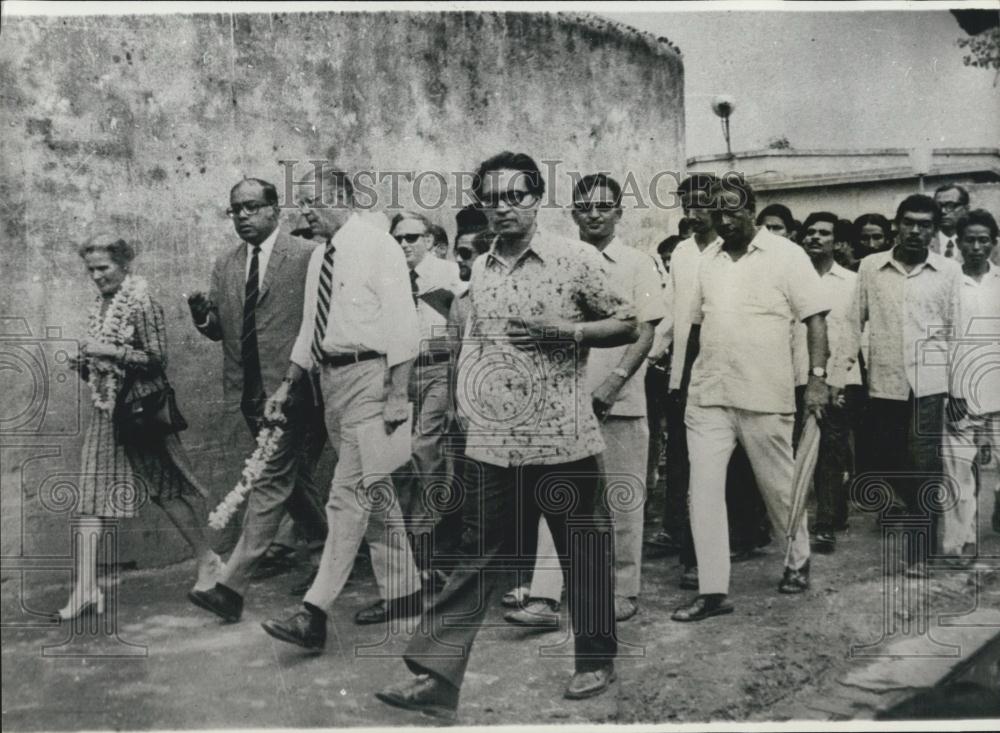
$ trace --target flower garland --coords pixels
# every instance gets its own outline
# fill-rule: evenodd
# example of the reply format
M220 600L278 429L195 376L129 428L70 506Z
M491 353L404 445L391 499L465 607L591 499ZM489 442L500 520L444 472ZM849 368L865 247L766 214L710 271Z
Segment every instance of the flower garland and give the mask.
M280 424L272 424L263 426L257 437L257 447L245 463L240 480L236 485L210 514L208 520L209 527L221 531L228 523L260 477L265 467L273 456L284 431Z
M148 282L140 276L127 275L102 316L101 311L103 297L98 295L89 316L87 334L96 342L123 347L130 343L135 331L133 315L149 307ZM88 369L88 383L91 389L93 403L97 409L110 414L115 405L124 374L124 367L112 358L88 356L86 361Z

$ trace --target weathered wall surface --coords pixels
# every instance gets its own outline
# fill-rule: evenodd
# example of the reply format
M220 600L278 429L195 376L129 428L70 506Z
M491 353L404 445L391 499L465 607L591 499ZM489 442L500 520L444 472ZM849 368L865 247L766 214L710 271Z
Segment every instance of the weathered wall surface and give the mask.
M646 186L657 171L683 169L683 72L679 54L667 43L603 21L577 16L480 13L387 13L38 18L4 17L0 45L0 155L1 317L3 554L67 551L67 516L41 506L57 475L78 471L82 401L89 398L60 361L85 331L86 311L94 296L74 249L92 224L107 222L140 246L135 270L148 277L167 314L171 356L169 372L191 427L183 437L198 470L217 498L231 487L249 445L235 406L222 404L220 348L199 336L190 323L181 294L207 287L212 260L236 240L224 212L230 186L246 174L282 183L282 161L331 157L346 169L465 171L501 148L524 150L539 159L564 161L558 171L604 170ZM183 557L183 546L153 506L125 525L122 559L144 565ZM648 210L628 213L624 231L635 241L657 242L675 213ZM548 223L571 230L564 211L545 211ZM453 232L454 208L430 214ZM559 202L569 200L568 177L555 187ZM412 203L405 184L399 202Z

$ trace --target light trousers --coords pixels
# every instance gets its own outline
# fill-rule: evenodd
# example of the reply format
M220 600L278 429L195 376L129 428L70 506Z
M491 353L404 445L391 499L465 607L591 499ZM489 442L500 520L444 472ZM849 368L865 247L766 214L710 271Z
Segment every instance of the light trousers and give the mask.
M381 422L385 397L386 361L380 358L339 367L323 366L320 378L328 435L339 456L331 485L326 511L329 529L315 581L303 600L323 610L328 610L346 584L362 539L369 544L373 569L381 598L389 600L409 595L419 590L420 584L402 514L391 482L382 481L368 489L364 489L359 437L360 428L374 421Z
M600 426L606 447L603 457L607 502L612 516L615 544L615 595L633 598L640 594L640 580L649 435L647 419L643 417L619 417L611 416ZM563 581L560 561L547 523L543 516L539 522L537 554L529 596L559 601L562 593Z
M979 451L977 435L983 443L989 443L994 450L996 441L993 432L1000 423L1000 413L992 413L984 415L967 415L955 422L946 420L942 443L944 471L949 478L948 486L954 486L958 496L944 502L948 507L942 518L942 551L946 554L960 554L965 543L976 544L977 539L976 524L977 518L979 471L976 461Z
M730 457L738 441L745 450L772 523L781 536L786 536L791 504L794 467L792 440L794 418L792 414L762 413L727 407L703 407L689 403L685 415L690 466L690 516L698 567L700 594L728 593L730 574L729 535L725 496L726 474ZM809 559L809 543L806 514L804 510L794 530L789 565L797 570Z

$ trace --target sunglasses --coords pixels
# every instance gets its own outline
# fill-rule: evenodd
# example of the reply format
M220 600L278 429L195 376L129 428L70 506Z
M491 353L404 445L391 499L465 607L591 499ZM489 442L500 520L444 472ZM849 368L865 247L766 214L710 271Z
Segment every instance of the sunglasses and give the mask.
M269 206L267 203L251 202L233 204L226 210L226 214L231 217L236 217L244 212L250 216L254 215L263 209Z
M512 191L502 191L479 196L479 206L487 208L497 208L502 201L505 204L509 207L516 207L521 206L528 197L534 195L529 192L521 190L514 190Z
M401 244L405 241L406 243L411 244L416 243L421 237L425 236L425 233L415 233L411 234L392 235L397 242Z

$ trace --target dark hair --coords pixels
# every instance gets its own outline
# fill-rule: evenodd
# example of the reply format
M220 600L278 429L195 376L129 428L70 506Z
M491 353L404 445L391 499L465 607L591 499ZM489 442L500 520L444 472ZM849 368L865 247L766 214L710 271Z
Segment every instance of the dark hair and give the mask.
M525 174L527 190L537 198L541 198L545 191L545 183L536 162L527 154L508 151L503 151L482 162L473 178L472 187L473 192L477 198L481 198L483 181L488 173L503 170L511 170Z
M836 242L841 242L852 243L853 225L848 219L838 219L834 226L834 237Z
M866 213L854 220L853 227L854 241L859 242L863 227L869 225L874 225L880 227L883 231L887 243L891 239L892 233L892 224L887 218L880 214L876 213Z
M938 194L951 190L956 190L960 193L959 204L961 206L968 206L970 203L970 196L966 188L956 183L947 183L936 188L933 195L933 198L936 202Z
M247 183L253 183L258 185L262 190L265 203L269 205L278 205L279 201L276 187L271 183L258 178L249 177L245 177L231 188L230 196L241 186Z
M494 233L488 230L482 230L477 232L472 242L472 245L477 254L483 254L489 251L496 237Z
M436 224L429 224L428 231L433 235L433 242L435 246L443 243L446 247L449 243L448 236L444 228Z
M421 222L425 228L425 233L429 233L433 234L433 225L425 215L409 210L403 210L394 215L390 223L389 233L393 232L398 224L405 220L413 220Z
M576 184L573 191L573 199L575 200L586 197L586 195L592 193L597 187L604 186L612 193L615 205L621 207L622 191L620 184L614 179L603 173L596 173L587 175L580 179Z
M722 193L736 193L740 194L741 202L740 209L754 212L756 208L756 200L755 193L752 187L746 180L743 175L735 172L730 172L720 179L713 183L709 191L714 197ZM722 208L717 201L716 205Z
M809 213L801 226L801 231L804 236L809 226L818 221L830 222L833 226L835 239L837 239L837 233L840 220L835 213L827 211L818 211Z
M935 223L939 220L939 209L934 200L929 196L922 194L912 194L904 199L897 208L894 221L898 226L904 214L909 212L916 213L932 213Z
M455 217L457 230L456 237L466 234L481 231L488 228L488 221L481 209L470 205L459 210Z
M134 247L125 240L106 233L97 233L89 238L77 248L78 255L83 258L92 253L99 252L107 253L112 262L122 268L127 267L134 259L136 255Z
M678 223L678 235L685 239L690 233L696 220L691 217L682 217Z
M670 235L661 241L657 246L657 253L662 255L668 252L672 252L676 247L684 238L679 235Z
M678 186L676 192L678 196L690 195L695 191L702 191L709 192L719 179L715 174L709 173L694 173L685 178Z
M786 229L789 233L793 233L795 229L794 224L794 217L788 207L779 203L773 203L763 208L756 217L755 223L759 226L763 224L765 218L769 216L773 216L781 219Z
M980 208L971 210L960 218L956 224L956 233L960 238L967 227L974 225L979 225L987 227L990 232L991 239L996 240L998 237L998 225L996 220L989 211Z

